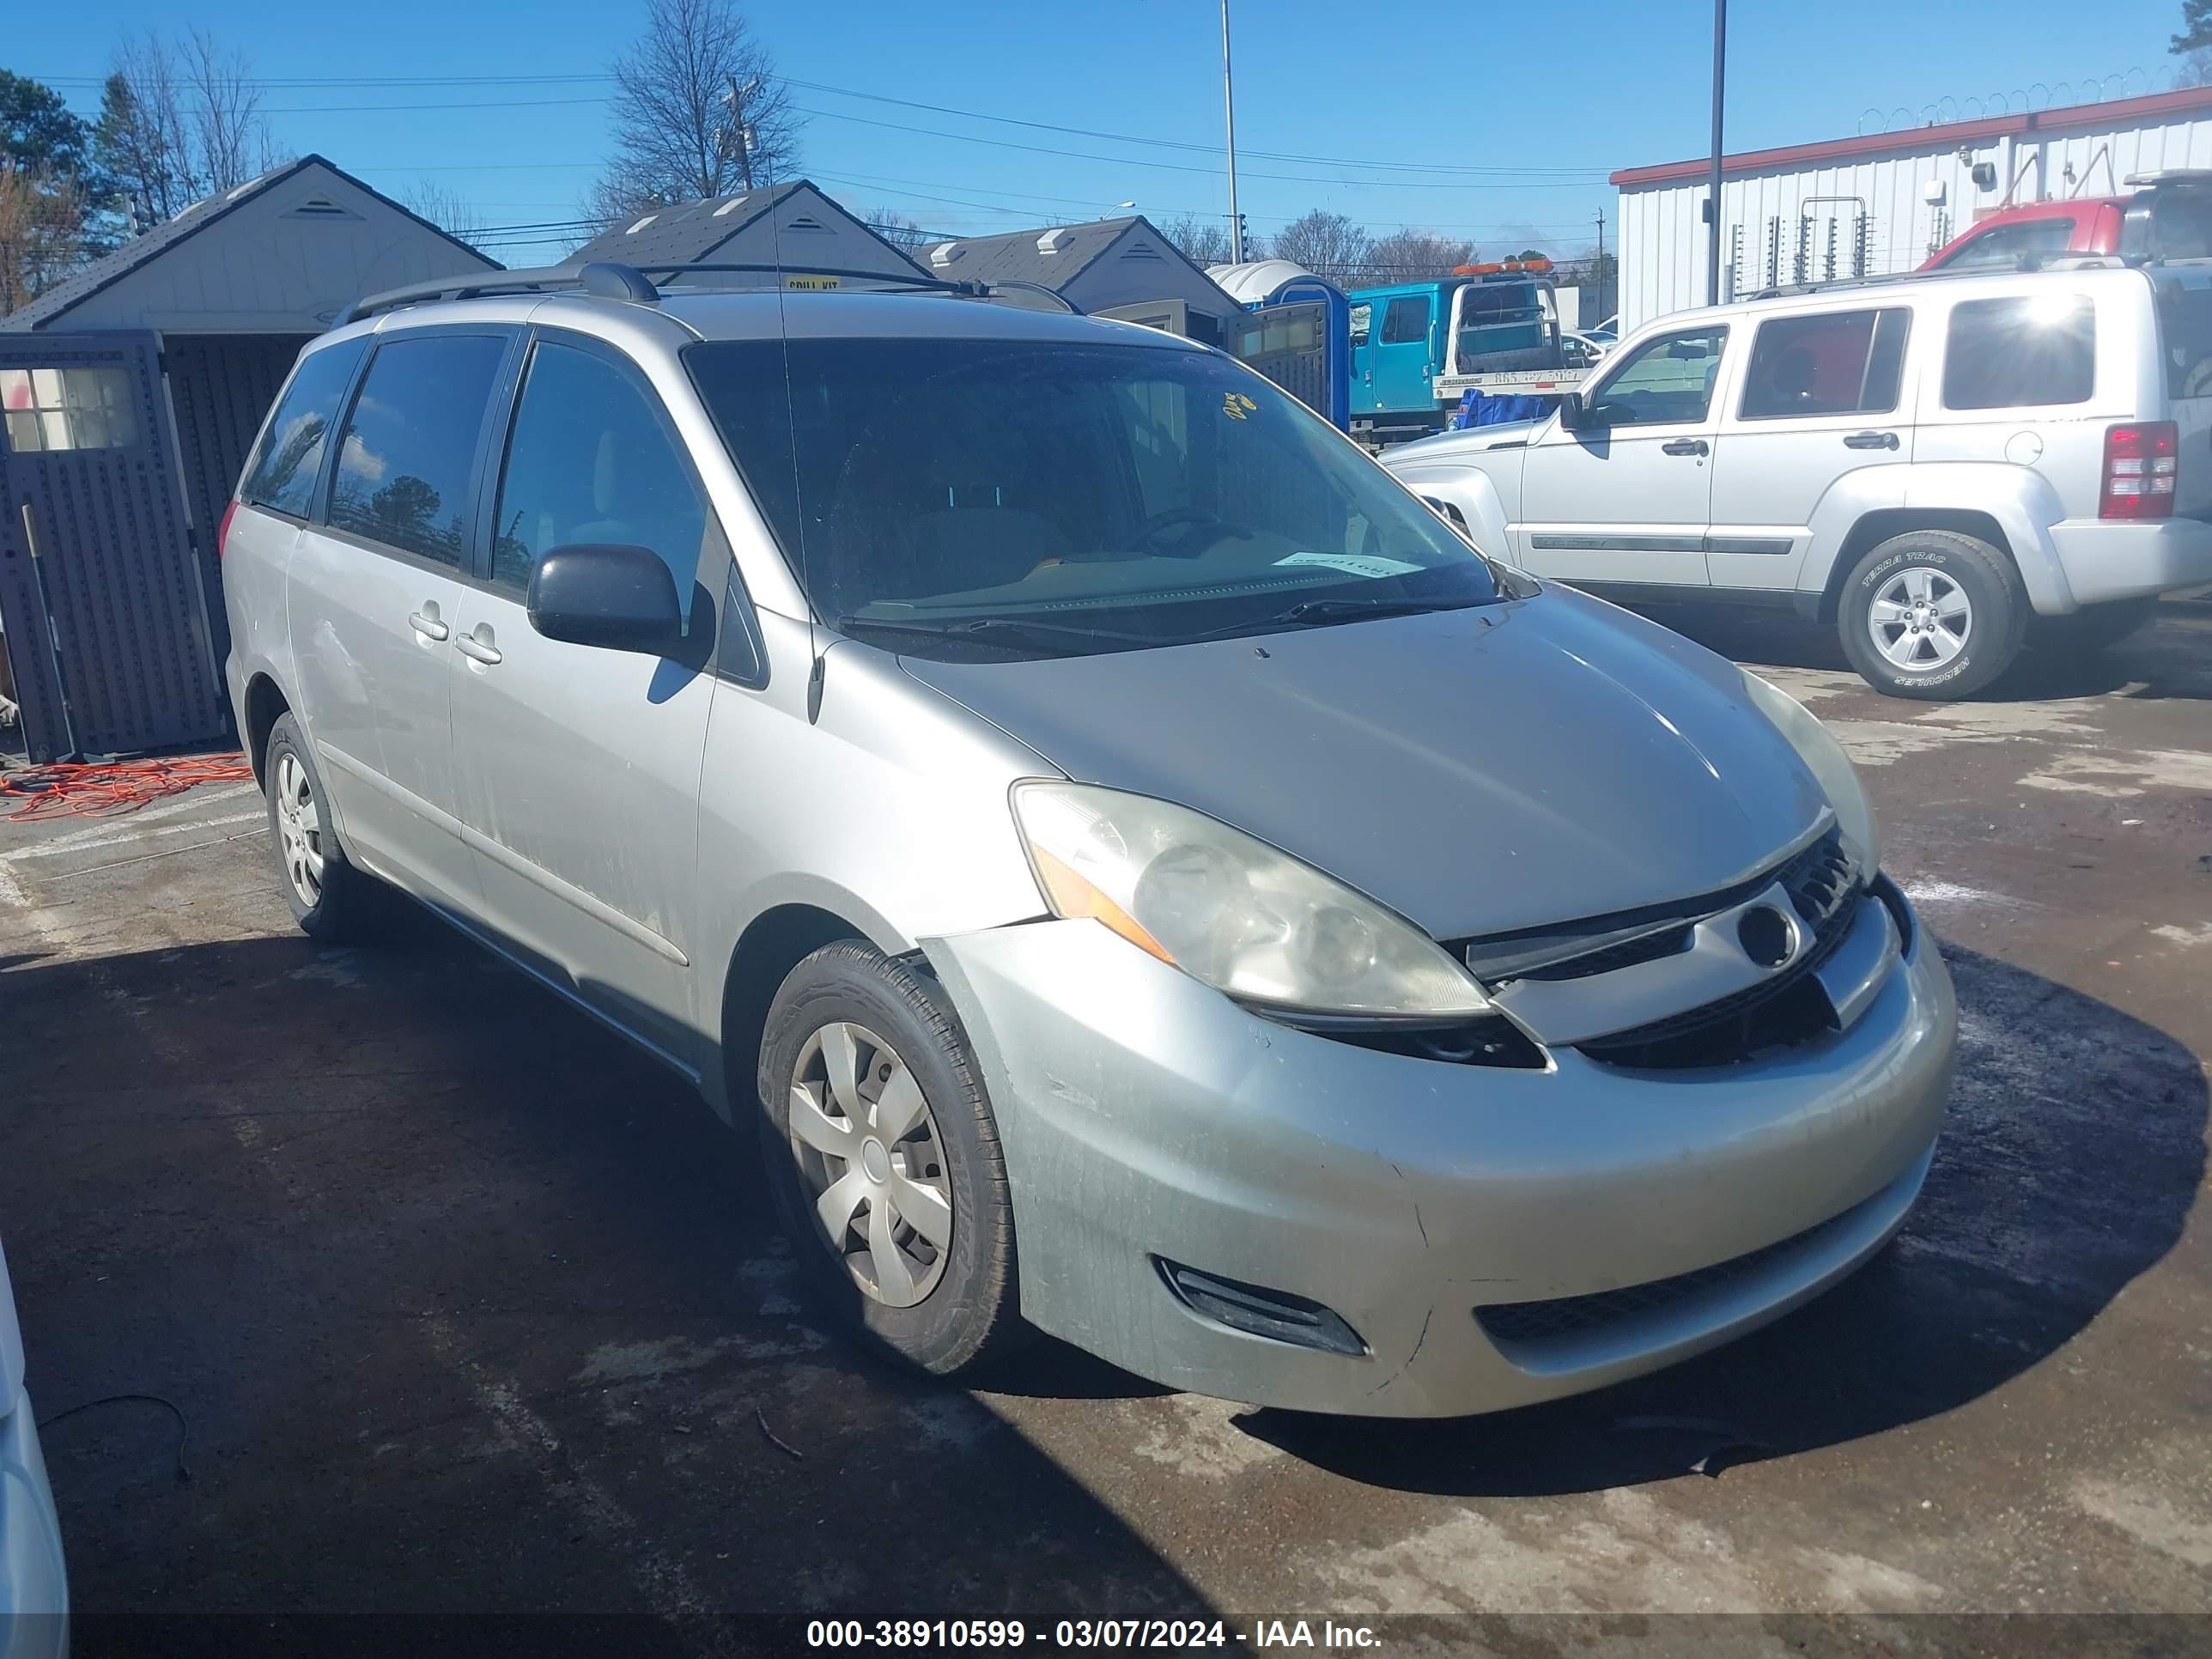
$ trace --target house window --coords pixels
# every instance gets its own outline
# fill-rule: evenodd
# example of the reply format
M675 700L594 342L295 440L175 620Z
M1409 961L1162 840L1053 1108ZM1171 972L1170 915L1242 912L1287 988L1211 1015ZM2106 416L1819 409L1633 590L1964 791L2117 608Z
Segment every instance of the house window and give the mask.
M130 373L120 366L0 368L0 411L4 411L8 446L17 453L128 447L138 441Z

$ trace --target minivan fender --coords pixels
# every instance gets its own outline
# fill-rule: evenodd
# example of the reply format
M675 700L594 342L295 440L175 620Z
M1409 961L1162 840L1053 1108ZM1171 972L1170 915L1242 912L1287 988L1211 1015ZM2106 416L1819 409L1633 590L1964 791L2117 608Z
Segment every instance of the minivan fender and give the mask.
M1999 550L2012 557L2034 611L2043 615L2067 614L2079 608L2057 552L2051 529L2067 515L2051 483L2032 469L2000 463L1939 462L1857 469L1837 480L1815 509L1808 552L1796 584L1800 593L1825 594L1848 573L1849 564L1881 541L1917 527L1959 529L1963 514L1985 517L1999 534Z

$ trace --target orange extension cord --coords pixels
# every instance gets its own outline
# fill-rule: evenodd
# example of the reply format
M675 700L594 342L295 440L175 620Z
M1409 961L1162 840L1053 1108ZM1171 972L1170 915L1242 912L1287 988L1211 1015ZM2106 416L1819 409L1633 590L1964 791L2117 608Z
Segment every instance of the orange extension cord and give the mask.
M56 763L0 774L0 797L24 797L23 804L4 816L15 820L112 817L130 813L152 802L205 783L252 781L252 773L242 753L150 758L91 763Z

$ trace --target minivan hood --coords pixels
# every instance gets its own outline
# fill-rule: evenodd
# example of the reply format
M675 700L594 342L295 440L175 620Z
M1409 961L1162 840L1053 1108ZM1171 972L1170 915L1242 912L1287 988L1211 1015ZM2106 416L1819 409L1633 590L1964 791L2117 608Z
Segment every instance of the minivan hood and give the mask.
M1827 802L1795 749L1747 699L1737 669L1647 620L1556 586L1528 601L1127 653L997 664L902 659L904 670L1001 728L1076 780L1181 802L1273 843L1395 908L1439 939L1487 934L1698 896L1753 874L1816 825Z

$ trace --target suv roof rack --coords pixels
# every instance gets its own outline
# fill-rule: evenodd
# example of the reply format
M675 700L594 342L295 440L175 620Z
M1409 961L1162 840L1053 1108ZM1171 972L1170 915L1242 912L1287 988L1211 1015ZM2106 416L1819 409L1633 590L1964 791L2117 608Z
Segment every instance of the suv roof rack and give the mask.
M817 276L867 282L881 285L869 291L941 293L956 297L988 300L1006 291L1028 291L1048 298L1073 315L1085 314L1070 300L1042 283L1012 280L994 283L935 278L920 275L908 278L884 272L809 265L803 267L760 263L678 263L630 264L610 261L592 261L584 264L501 271L475 276L417 283L379 292L357 300L337 319L336 327L411 303L522 293L578 291L594 296L647 304L659 301L663 290L653 279L699 275ZM732 283L725 287L733 291L748 285Z
M1801 283L1771 285L1735 296L1738 302L1912 283L1936 282L1981 276L2120 268L2129 263L2118 256L2061 250L2021 254L2015 263L1984 264L1820 279Z

